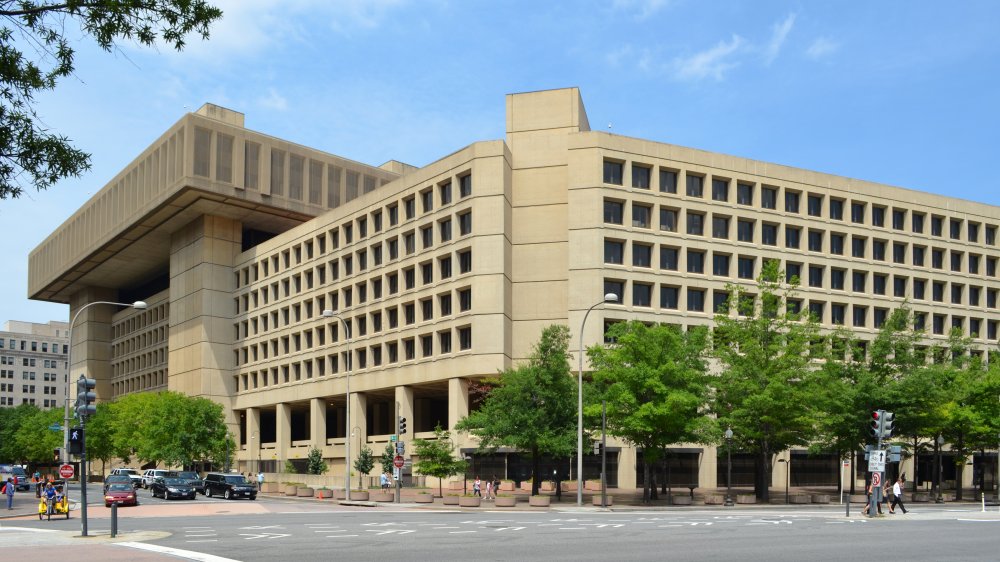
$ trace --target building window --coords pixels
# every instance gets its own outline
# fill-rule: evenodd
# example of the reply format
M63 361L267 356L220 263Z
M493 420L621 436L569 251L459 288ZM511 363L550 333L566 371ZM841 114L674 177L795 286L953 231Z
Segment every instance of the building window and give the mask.
M786 226L785 228L786 242L786 248L798 249L800 246L801 229L797 227Z
M690 174L686 174L686 195L690 197L695 197L699 198L703 197L703 183L704 177L694 175Z
M609 293L616 295L618 298L618 302L622 302L624 297L624 281L605 279L604 284L604 293L605 295Z
M460 312L470 311L472 306L472 293L471 288L466 288L458 291L459 297L459 302Z
M753 195L754 187L752 184L742 183L737 183L737 203L741 205L753 205Z
M750 257L740 256L738 259L738 277L742 279L749 279L751 280L755 278L755 257Z
M873 259L877 261L885 261L885 258L887 242L883 240L873 240Z
M866 324L867 311L867 307L858 305L854 305L852 309L853 315L853 327L864 327Z
M459 252L458 256L460 264L460 273L463 274L468 273L472 271L472 253L470 249L465 251Z
M986 257L986 275L990 277L995 277L997 274L997 264L998 260L994 257Z
M438 333L439 347L440 353L449 353L453 350L451 349L452 339L452 335L450 330L446 331L442 331Z
M677 232L678 220L678 215L677 210L660 207L660 231Z
M652 285L643 283L632 283L632 302L633 306L650 307L651 303Z
M934 334L939 335L944 335L945 315L935 314L934 313L932 323L932 330Z
M858 224L864 224L865 204L861 202L851 202L851 222Z
M922 267L924 266L926 248L922 246L913 246L912 253L912 265Z
M862 271L852 271L852 291L855 292L864 293L866 290L867 273Z
M961 240L962 221L959 219L951 219L949 225L950 223L950 238L954 240Z
M623 262L624 246L623 242L615 240L606 240L604 242L604 263L621 265Z
M679 253L677 248L671 247L661 246L660 251L660 268L666 270L670 270L674 271L678 270Z
M996 245L997 226L987 226L985 229L985 243L988 245Z
M887 318L888 310L883 308L875 308L873 314L873 327L877 329L882 328Z
M934 248L933 247L932 252L931 267L937 269L943 269L944 249Z
M844 200L840 199L831 199L829 209L829 218L833 220L843 220L843 216Z
M845 237L843 234L831 233L830 238L830 253L837 255L844 255L844 245Z
M835 325L844 325L845 321L846 305L835 303L831 305L831 323Z
M809 216L820 217L822 210L822 205L823 197L820 195L809 194L807 198L807 212Z
M846 271L842 269L835 268L831 268L831 289L836 290L844 290L845 279L846 275Z
M862 237L852 236L852 257L861 258L865 258L865 251L867 243L867 239Z
M472 230L472 215L471 211L458 215L458 217L460 228L460 235L464 236L470 234Z
M671 286L666 286L664 285L660 287L660 307L664 309L678 309L679 305L679 288Z
M743 220L741 219L737 221L737 231L738 241L752 243L754 236L754 222L751 220Z
M785 195L785 211L791 213L799 213L800 193L786 190Z
M808 239L809 251L818 252L822 251L823 242L823 238L824 232L817 230L808 230Z
M705 291L702 289L692 288L688 288L687 295L687 310L694 312L703 312L705 303Z
M702 214L689 211L687 214L687 234L692 235L702 236L704 228L704 215Z
M802 276L802 264L798 263L788 262L785 269L786 273L786 283L797 285L800 284Z
M905 223L906 211L901 209L892 209L892 228L895 230L905 230Z
M894 296L896 297L905 298L908 278L907 277L895 275L893 278L894 288Z
M661 167L659 174L660 185L659 188L661 192L672 194L677 194L677 172L675 171L663 169Z
M764 186L761 191L761 207L765 209L776 209L777 193L777 189L775 188Z
M729 219L730 218L726 217L713 216L712 223L712 236L715 238L724 239L728 239Z
M463 198L470 196L472 192L472 174L467 174L459 178L460 192L460 197Z
M450 241L452 238L452 222L450 219L446 219L439 222L439 233L440 239L442 243Z
M872 208L872 225L878 227L883 227L885 222L885 215L886 207L874 206Z
M772 246L777 246L777 231L778 227L776 224L764 223L762 225L762 244Z
M633 163L632 168L632 188L650 189L651 175L651 168Z
M460 350L468 350L472 348L472 331L470 326L466 326L458 329L459 337Z
M955 272L960 272L962 269L963 253L952 250L950 254L951 270Z
M632 242L632 258L633 266L647 268L651 267L652 246L651 245Z
M873 274L873 293L877 295L885 295L887 286L887 275L883 274Z
M964 290L964 286L960 284L954 284L954 282L951 286L951 304L962 304L962 297Z
M924 227L924 215L920 213L913 212L911 215L911 222L912 232L917 233L923 233Z
M705 252L703 251L689 249L687 253L687 272L700 274L704 273L704 264Z
M603 164L603 180L605 184L623 185L623 163L605 160Z
M979 275L979 265L981 256L973 254L969 254L968 259L968 273L972 275Z
M727 277L729 276L730 260L730 256L725 254L713 253L713 275L718 276Z
M420 193L421 200L422 204L422 212L427 213L433 210L433 192L430 188Z
M944 218L940 216L936 216L932 215L931 220L931 235L939 237L942 236Z
M810 316L814 318L817 321L822 322L824 317L824 313L825 303L821 301L810 301L809 306L809 310Z
M823 276L824 266L809 265L809 286L816 288L823 288Z
M712 199L715 201L721 201L725 202L728 201L728 194L729 182L728 180L712 178Z
M604 200L604 223L623 225L623 203L619 201L608 200Z
M632 226L638 228L651 228L651 214L652 210L649 206L636 203L633 203L632 208Z
M916 300L925 300L925 295L926 281L922 279L913 279L913 298Z
M893 243L893 262L901 264L905 263L906 251L906 244L902 243Z
M943 295L945 286L943 282L932 282L932 300L935 302L943 302L944 300Z

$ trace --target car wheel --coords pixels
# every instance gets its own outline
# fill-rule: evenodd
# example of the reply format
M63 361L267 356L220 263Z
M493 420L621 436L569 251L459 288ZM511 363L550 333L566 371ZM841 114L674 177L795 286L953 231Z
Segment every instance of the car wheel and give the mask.
M224 495L225 499L228 500L232 498L232 494L230 490L225 490Z
M111 504L106 502L105 504L106 508L110 508L111 506ZM41 519L41 514L40 517Z
M210 488L206 488L205 495L208 497L212 497L213 495L212 489Z
M250 501L256 500L256 495L251 495L249 499L252 500Z

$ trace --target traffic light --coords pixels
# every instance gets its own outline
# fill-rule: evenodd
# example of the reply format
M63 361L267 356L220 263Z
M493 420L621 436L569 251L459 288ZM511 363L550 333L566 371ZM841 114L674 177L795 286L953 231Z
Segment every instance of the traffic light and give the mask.
M69 454L79 455L83 453L84 431L83 427L71 427L69 435Z
M881 436L883 439L887 439L891 437L893 428L894 414L883 410L881 418Z
M404 416L399 416L398 421L398 434L401 435L407 433L406 424L407 420Z
M883 410L878 410L876 411L872 411L871 416L870 429L871 427L871 433L873 437L878 438L881 436L882 424L881 426Z
M601 445L600 441L594 441L593 446L593 454L596 455L600 455L601 449Z
M58 461L60 458L60 448L55 448L53 454L53 461Z
M77 381L78 395L75 408L77 417L83 419L96 412L96 407L94 403L96 399L96 395L93 391L96 386L96 381L85 377L82 375Z

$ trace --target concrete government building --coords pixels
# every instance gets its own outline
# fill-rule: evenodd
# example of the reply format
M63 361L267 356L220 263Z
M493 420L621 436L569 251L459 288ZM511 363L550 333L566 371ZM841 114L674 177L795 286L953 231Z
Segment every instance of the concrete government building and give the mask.
M608 291L621 295L620 303L599 305L590 316L583 337L588 346L600 341L608 323L632 319L688 326L710 325L728 282L753 286L764 261L774 259L802 281L800 299L788 305L813 310L825 328L848 326L863 339L872 339L891 310L908 300L930 347L957 326L983 350L998 345L999 207L647 140L591 131L580 92L571 88L506 96L506 138L476 142L419 169L396 161L370 166L246 129L243 114L210 104L182 117L34 250L30 257L29 298L69 304L71 315L91 301L149 302L146 311L100 305L86 309L74 327L72 376L85 372L97 379L100 400L164 388L221 402L239 446L237 468L273 472L288 460L303 462L312 446L321 449L334 474L343 474L345 441L381 452L395 428L396 407L410 421L408 438L429 436L437 423L450 428L477 403L469 384L525 359L544 325L568 324L575 343L584 313ZM680 443L671 451L669 471L672 485L725 486L725 459L713 448ZM791 450L773 472L774 487L837 484L841 466L837 457ZM623 487L641 486L641 452L620 443L609 449L609 483ZM514 450L474 457L474 472L524 479L528 463ZM977 455L964 483L983 473L990 488L995 484L996 454ZM751 457L734 454L734 486L753 482ZM584 477L598 478L600 458L587 453ZM920 475L930 477L930 458L918 457ZM462 434L458 440L467 453L475 444ZM348 354L351 358L350 395L346 395ZM340 320L351 326L349 342ZM913 475L912 458L902 468Z

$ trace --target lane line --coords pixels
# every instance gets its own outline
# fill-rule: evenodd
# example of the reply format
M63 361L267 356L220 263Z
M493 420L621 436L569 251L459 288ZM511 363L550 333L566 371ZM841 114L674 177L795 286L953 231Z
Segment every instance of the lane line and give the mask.
M117 543L110 543L114 546L119 547L131 548L170 555L180 558L202 562L240 562L236 560L199 552L168 547L154 544L135 542L121 542Z

